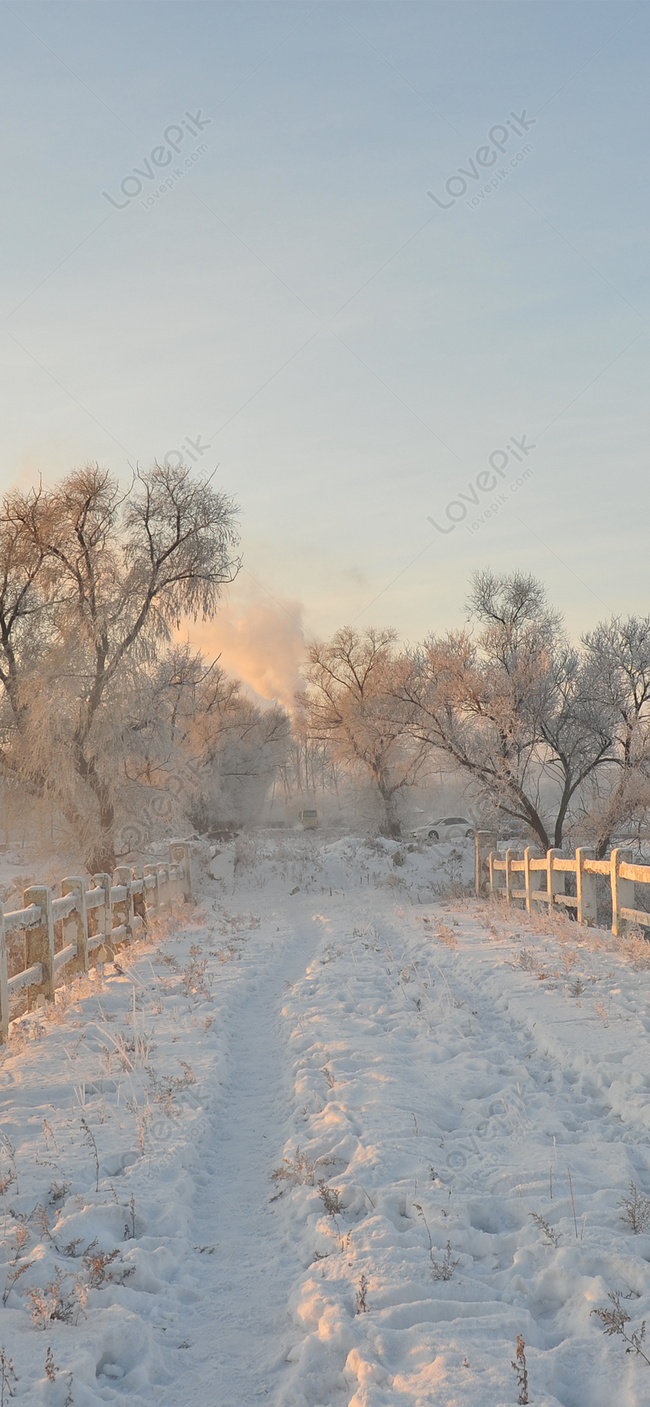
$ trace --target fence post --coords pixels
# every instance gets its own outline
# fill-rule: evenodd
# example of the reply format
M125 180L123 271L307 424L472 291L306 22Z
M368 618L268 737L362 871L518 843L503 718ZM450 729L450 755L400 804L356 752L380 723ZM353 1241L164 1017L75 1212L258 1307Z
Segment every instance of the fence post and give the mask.
M9 1005L7 959L5 923L4 918L4 908L0 901L0 1043L6 1043L8 1038L9 1020Z
M509 906L512 902L511 891L513 882L512 878L511 861L519 858L517 851L508 849L505 854L505 862L506 866L505 873L505 891L506 901Z
M169 845L170 860L172 864L180 864L183 868L183 878L181 884L183 901L191 905L193 901L192 876L191 869L191 853L189 843L173 842Z
M32 886L25 890L23 898L24 908L34 904L41 908L41 921L37 926L25 930L25 967L28 968L37 963L42 964L42 982L27 988L27 1008L30 1012L38 1005L42 1005L41 998L45 1001L54 1001L54 927L52 911L52 896L49 886Z
M132 892L132 897L133 913L142 919L142 930L144 935L146 928L146 893L144 883L144 873L142 867L134 866L132 870L133 880L137 882L142 881L142 891Z
M584 870L584 860L594 858L594 850L588 847L578 847L576 853L577 919L578 923L593 926L597 924L597 902L596 877Z
M158 900L160 907L171 913L172 911L171 886L168 866L162 863L157 863L158 881Z
M497 848L497 836L492 831L478 830L475 834L475 892L477 896L484 896L488 888L489 860L491 851ZM188 866L190 861L189 846L185 846ZM187 902L192 902L191 897Z
M498 852L495 850L491 850L489 856L489 878L490 894L491 898L495 898L495 874L494 863L495 857L498 857Z
M152 864L144 865L143 874L145 879L151 876L155 877L156 882L153 891L152 901L150 906L156 915L159 907L159 878L157 865ZM146 910L146 886L143 892Z
M530 867L531 857L532 859L530 846L524 850L526 901L526 910L529 914L535 911L531 896L532 892L539 891L542 889L542 883L545 877L543 871L532 871Z
M547 853L547 890L549 897L548 911L552 914L554 906L554 896L557 894L564 894L566 877L565 872L554 870L554 861L556 856L560 856L561 852L559 848L550 848Z
M113 885L126 888L126 898L115 905L115 927L125 924L127 931L127 941L131 942L134 936L133 919L132 873L130 868L126 866L116 867L113 876Z
M101 873L93 876L93 883L95 887L103 890L104 898L103 905L95 910L97 917L97 932L102 935L104 949L106 953L106 960L113 961L114 951L112 939L112 929L111 876L107 874Z
M76 896L76 908L63 923L64 946L71 940L77 943L77 955L67 966L68 975L72 975L88 971L88 918L86 902L86 881L80 877L68 877L61 880L61 892L64 896L73 892Z
M632 851L617 848L611 851L610 864L610 875L612 906L612 931L615 936L623 936L628 922L620 917L620 908L635 908L634 880L620 878L619 865L621 861L632 863Z

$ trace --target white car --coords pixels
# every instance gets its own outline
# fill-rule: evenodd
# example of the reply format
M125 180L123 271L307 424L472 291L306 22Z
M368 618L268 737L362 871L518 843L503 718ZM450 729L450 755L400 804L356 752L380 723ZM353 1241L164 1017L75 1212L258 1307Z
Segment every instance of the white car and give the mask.
M452 817L447 817L416 828L412 833L414 837L420 840L427 839L438 841L447 841L473 838L475 833L472 825L466 818Z

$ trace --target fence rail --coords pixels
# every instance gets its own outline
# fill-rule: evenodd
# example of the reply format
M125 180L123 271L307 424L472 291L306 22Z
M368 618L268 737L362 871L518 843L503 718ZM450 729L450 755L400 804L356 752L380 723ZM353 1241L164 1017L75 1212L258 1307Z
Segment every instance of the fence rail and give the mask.
M24 908L6 914L0 902L0 1043L7 1042L11 998L26 988L28 1011L54 1000L55 989L72 976L85 972L99 960L111 960L119 946L132 940L146 925L147 919L171 911L174 900L193 902L190 847L186 843L172 842L169 848L169 861L137 868L119 867L112 875L95 874L88 889L86 877L65 877L61 882L61 896L54 896L49 886L32 886L23 892ZM8 977L7 936L22 932L24 936L23 968Z
M615 936L622 936L631 924L650 928L650 913L635 907L635 887L637 883L650 885L650 865L632 863L630 850L615 848L608 859L597 860L589 847L579 847L574 858L563 857L557 849L550 849L543 858L533 857L528 847L522 855L508 848L503 859L498 854L496 837L492 832L478 831L476 835L475 885L477 894L488 894L509 904L522 903L530 914L538 904L575 910L577 922L592 926L598 923L598 910L596 876L607 876L610 882L612 915L611 930ZM575 896L566 892L566 875L575 875Z

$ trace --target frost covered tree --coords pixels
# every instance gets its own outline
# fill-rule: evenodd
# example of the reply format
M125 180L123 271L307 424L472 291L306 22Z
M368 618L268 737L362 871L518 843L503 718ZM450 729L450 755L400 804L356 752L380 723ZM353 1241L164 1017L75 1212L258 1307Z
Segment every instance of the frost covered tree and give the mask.
M474 574L468 607L475 628L431 637L411 657L411 673L402 679L397 700L413 709L411 726L414 737L445 757L452 769L468 779L477 796L501 814L530 828L544 850L561 845L569 809L588 779L612 758L611 715L594 694L588 665L567 640L559 615L549 607L543 586L527 574L498 575L488 571Z
M609 720L613 744L611 763L596 774L581 816L582 830L594 843L598 858L605 853L615 832L635 826L643 828L650 805L650 617L640 618L631 616L625 620L617 618L600 624L584 637L583 644L594 704Z
M371 779L382 804L385 829L388 835L398 837L400 833L398 799L403 789L416 783L425 767L427 747L406 729L411 708L407 701L397 702L399 685L405 668L405 659L396 648L394 631L369 629L360 632L348 627L338 631L329 642L312 644L307 651L307 664L304 670L307 686L300 702L310 737L329 746L334 756L358 774Z
M114 754L122 772L115 793L115 827L120 853L144 848L153 835L192 828L207 832L258 817L271 781L284 763L291 722L283 709L276 706L262 708L247 696L239 681L228 676L220 666L186 644L173 646L152 664L138 669L122 697L120 751Z
M258 819L268 790L275 775L286 761L291 729L289 715L276 703L264 709L246 696L238 680L229 679L217 665L206 676L197 695L184 744L185 751L194 758L195 774L201 781L193 797L189 814L203 828L217 828L224 823Z
M318 797L339 799L344 783L342 764L333 754L329 744L310 735L308 720L300 697L300 705L293 715L285 760L280 768L277 783L278 794L282 796L285 802L296 802L313 805Z
M182 465L174 468L154 464L149 471L136 471L129 491L123 492L114 476L94 465L70 474L56 487L6 495L0 517L0 681L3 686L4 762L42 795L51 796L85 847L91 869L110 869L113 863L116 789L120 781L120 762L133 737L132 711L147 673L168 647L172 628L185 616L206 618L214 613L224 585L237 571L235 504Z

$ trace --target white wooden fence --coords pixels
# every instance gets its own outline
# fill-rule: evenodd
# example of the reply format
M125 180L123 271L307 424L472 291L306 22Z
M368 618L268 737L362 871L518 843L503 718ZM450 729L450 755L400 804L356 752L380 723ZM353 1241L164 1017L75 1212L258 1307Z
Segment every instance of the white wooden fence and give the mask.
M615 848L608 859L597 860L589 847L577 848L574 858L563 857L558 849L550 849L544 858L533 858L528 847L521 856L517 851L507 850L503 859L498 855L496 837L492 832L478 831L476 835L475 885L477 894L488 894L509 904L523 904L529 914L539 905L574 909L579 923L595 926L598 920L596 875L609 878L611 894L611 927L614 935L621 936L631 924L650 928L650 913L635 908L635 883L650 884L650 865L633 864L630 850ZM566 892L566 875L575 875L575 896Z
M71 976L85 972L99 960L111 960L120 946L131 941L146 925L147 917L171 912L174 899L192 903L192 885L190 848L186 843L174 842L169 846L169 862L146 865L142 868L118 867L112 876L105 874L93 875L89 890L83 877L67 877L60 882L61 897L54 896L50 888L43 885L32 886L24 891L24 908L7 914L0 903L0 1042L6 1042L10 1017L10 999L26 989L28 1011L54 1000L55 990ZM24 933L24 967L8 978L7 935Z

